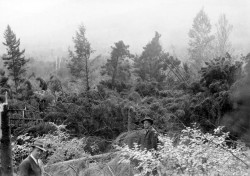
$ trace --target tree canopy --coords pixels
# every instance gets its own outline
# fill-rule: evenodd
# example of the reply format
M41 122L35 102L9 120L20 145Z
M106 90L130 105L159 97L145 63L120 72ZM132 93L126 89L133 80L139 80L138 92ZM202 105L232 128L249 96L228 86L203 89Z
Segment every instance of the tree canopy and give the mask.
M111 85L114 89L114 86L117 80L123 80L124 82L128 82L130 78L131 74L130 68L131 68L128 58L131 56L129 50L128 51L129 46L124 44L124 42L122 41L116 42L114 48L112 45L111 49L112 48L110 59L108 59L106 64L102 67L102 75L106 75L110 77L111 79Z
M212 27L210 23L210 21L207 15L204 11L204 9L201 9L194 19L193 21L192 30L191 28L188 34L190 38L188 51L190 56L190 59L197 65L198 69L202 66L204 65L204 61L208 61L208 59L212 59L213 55L212 54L212 41L214 37L211 33L211 29Z
M69 55L70 61L68 64L68 66L72 75L73 76L78 79L82 79L83 82L85 86L85 90L88 91L89 91L90 87L90 76L91 72L89 62L90 56L93 51L91 47L89 42L86 37L86 30L84 26L85 25L80 25L78 31L76 31L76 34L74 38L73 36L74 48L75 50L73 51L69 50Z
M24 52L25 54L25 50L20 50L19 45L20 47L20 39L18 39L17 40L16 35L12 30L11 28L8 24L7 28L4 33L5 42L2 43L7 47L7 53L3 55L2 59L4 60L4 65L8 70L9 71L8 73L11 78L14 82L15 88L16 93L18 88L19 84L24 81L24 77L27 70L26 65L29 60L27 59L25 59Z

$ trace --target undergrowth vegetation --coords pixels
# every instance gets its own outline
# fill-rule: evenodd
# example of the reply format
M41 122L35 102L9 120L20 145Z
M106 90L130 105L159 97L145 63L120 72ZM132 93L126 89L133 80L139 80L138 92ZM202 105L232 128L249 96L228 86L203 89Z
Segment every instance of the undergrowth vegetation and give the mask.
M204 133L199 129L195 127L193 128L187 127L186 129L182 130L177 145L174 139L168 136L162 135L159 137L160 143L157 151L141 151L136 144L134 148L130 148L127 146L117 147L121 152L121 157L120 162L130 163L132 165L136 167L136 175L140 176L149 175L153 175L156 171L162 175L219 175L223 176L234 175L249 175L249 169L250 163L247 148L242 142L235 142L234 148L227 145L227 141L229 133L223 131L221 127L216 128L213 134L209 133Z
M85 138L72 138L65 130L65 126L61 125L58 126L52 123L49 123L52 125L57 129L53 132L34 138L27 133L23 135L19 135L13 144L13 155L14 165L19 165L22 160L28 156L31 151L31 148L34 141L38 139L44 141L44 144L48 152L44 153L43 160L44 164L52 164L58 162L66 161L72 159L80 158L81 157L91 155L88 153L84 151L85 147L87 143Z

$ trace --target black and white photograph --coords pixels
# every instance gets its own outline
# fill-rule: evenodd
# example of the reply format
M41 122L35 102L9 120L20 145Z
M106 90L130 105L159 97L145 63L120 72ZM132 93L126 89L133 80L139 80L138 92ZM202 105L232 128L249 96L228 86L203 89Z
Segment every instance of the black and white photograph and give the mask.
M0 176L250 176L250 0L244 0L35 0L0 0Z

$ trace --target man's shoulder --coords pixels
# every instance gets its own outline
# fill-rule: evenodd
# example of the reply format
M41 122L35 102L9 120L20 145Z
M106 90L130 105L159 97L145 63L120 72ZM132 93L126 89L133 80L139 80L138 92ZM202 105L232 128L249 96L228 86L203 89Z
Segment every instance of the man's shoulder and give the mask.
M19 166L18 170L18 174L21 176L26 176L30 174L28 173L30 169L31 165L30 160L30 158L28 157L24 159Z
M151 130L152 133L158 134L158 133L155 128L152 127Z
M30 162L30 157L29 156L23 160L20 165L20 168L22 166L26 166L30 164L31 160Z

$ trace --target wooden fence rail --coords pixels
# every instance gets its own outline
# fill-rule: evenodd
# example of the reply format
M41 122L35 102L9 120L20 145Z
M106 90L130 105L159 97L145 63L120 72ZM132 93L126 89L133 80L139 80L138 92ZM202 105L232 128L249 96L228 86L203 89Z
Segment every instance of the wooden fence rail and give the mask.
M26 110L26 108L24 109L8 109L8 111L14 112L18 112L16 113L11 115L10 118L10 126L14 126L18 127L31 122L35 124L37 124L44 121L42 120L44 119L41 119L39 114L41 113L38 111L36 111ZM26 118L26 116L28 114L33 118Z

